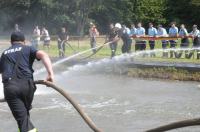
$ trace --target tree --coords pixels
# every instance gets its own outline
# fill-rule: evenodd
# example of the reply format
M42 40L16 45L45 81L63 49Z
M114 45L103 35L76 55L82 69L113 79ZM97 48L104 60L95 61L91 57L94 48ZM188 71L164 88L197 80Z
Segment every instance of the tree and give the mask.
M182 23L187 25L190 26L194 24L200 24L200 18L199 13L200 13L199 9L200 7L199 0L177 0L175 1L167 0L167 10L165 12L165 17L166 17L168 21L167 22L175 21L179 24L181 24Z
M166 8L165 5L166 5L165 0L135 0L135 5L136 3L135 9L135 13L134 17L136 21L140 21L145 23L146 24L150 22L157 23L157 24L160 23L166 23L166 18L164 16L164 12Z
M114 23L119 22L128 26L132 23L136 23L140 21L146 25L150 22L157 24L162 24L166 25L172 21L176 21L178 23L183 23L190 26L193 24L200 24L200 0L178 0L174 1L170 0L73 0L75 1L69 0L0 0L0 25L1 23L0 31L8 31L13 30L14 24L17 23L29 32L33 27L34 25L45 26L49 29L51 33L55 34L60 26L66 26L71 34L78 35L85 35L88 31L88 27L90 22L94 22L98 27L101 32L105 33L108 28L109 23Z

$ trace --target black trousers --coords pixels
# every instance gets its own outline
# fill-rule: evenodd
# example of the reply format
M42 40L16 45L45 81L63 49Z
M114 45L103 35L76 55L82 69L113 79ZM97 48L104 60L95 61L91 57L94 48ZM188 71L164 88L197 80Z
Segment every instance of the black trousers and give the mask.
M155 46L155 41L149 41L150 50L154 50Z
M146 48L146 41L136 41L135 47L135 51L141 50L140 51L147 49Z
M59 57L64 57L65 55L66 44L64 43L62 42L64 41L58 41L58 45L59 53Z
M175 49L177 44L178 43L174 40L170 40L169 43L170 41L170 48ZM170 58L173 58L174 54L176 57L176 54L172 49L170 52Z
M131 49L132 40L130 39L125 39L124 38L123 43L121 51L122 49L122 53L130 53Z
M164 40L162 40L162 48L165 49L166 49L168 45L168 41Z
M170 48L176 48L176 46L177 42L175 40L171 40L169 41L170 43Z
M196 37L195 39L194 37L193 43L193 47L200 47L200 37Z
M10 109L11 110L14 117L17 122L20 132L27 132L30 130L34 129L34 127L31 121L30 120L30 116L29 111L32 107L32 105L31 105L33 100L35 89L36 91L36 87L32 79L29 80L25 79L13 79L15 80L11 80L4 82L4 95Z
M116 55L117 45L118 45L117 42L112 42L114 43L110 43L110 46L109 44L111 51L111 58L115 56Z
M181 43L180 48L183 48L183 50L181 50L178 52L179 51L175 52L175 57L177 58L181 58L182 55L185 50L184 49L184 48L188 48L189 46L189 39L187 38L183 38L182 40L181 38ZM186 52L187 54L187 51Z
M182 39L181 40L181 48L188 48L189 46L189 39L188 38L184 38Z

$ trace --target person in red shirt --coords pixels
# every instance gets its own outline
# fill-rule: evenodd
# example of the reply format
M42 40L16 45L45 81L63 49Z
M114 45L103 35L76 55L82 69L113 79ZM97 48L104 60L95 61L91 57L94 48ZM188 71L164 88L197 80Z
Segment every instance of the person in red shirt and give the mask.
M93 47L93 53L97 52L96 51L95 47L96 49L96 37L99 36L99 33L96 27L93 23L90 23L90 27L89 31L90 43L92 49Z

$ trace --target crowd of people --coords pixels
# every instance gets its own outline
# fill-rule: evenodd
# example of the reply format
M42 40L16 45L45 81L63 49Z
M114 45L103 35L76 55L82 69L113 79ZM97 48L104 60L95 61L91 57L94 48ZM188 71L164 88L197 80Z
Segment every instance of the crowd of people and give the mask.
M33 31L33 33L32 46L36 48L37 49L39 44L42 38L43 42L43 48L47 47L49 52L50 45L50 41L51 39L48 31L44 26L40 32L40 30L38 26L37 25ZM67 32L65 27L61 27L61 28L57 34L58 49L59 53L59 57L64 57L65 55L65 43L69 38L68 32Z
M172 22L168 32L166 28L161 25L155 27L153 23L149 23L149 27L147 32L140 21L135 27L135 24L131 24L131 27L129 28L126 26L119 23L113 24L112 22L109 26L109 29L106 38L106 44L108 41L110 46L111 52L111 58L115 56L119 40L121 39L123 42L121 49L122 53L130 53L132 45L136 46L135 47L135 51L141 51L146 50L147 45L149 44L150 50L154 50L156 45L156 40L161 41L162 46L163 50L164 48L162 57L166 58L170 57L171 58L181 58L184 52L186 58L191 58L194 54L196 50L197 52L197 59L200 59L200 50L197 50L200 46L200 32L198 29L197 25L193 25L193 30L189 33L184 24L180 24L180 29L177 27L175 22ZM50 41L51 39L48 30L44 27L40 30L38 26L35 26L34 31L33 29L32 46L37 49L42 38L43 42L43 48L47 47L49 51L50 45ZM65 57L65 43L69 40L69 35L65 27L61 27L61 28L57 34L59 57ZM90 27L88 31L90 39L90 45L92 49L93 53L96 53L96 39L99 35L99 32L95 24L91 22ZM181 39L180 48L184 49L178 51L178 52L166 50L167 48L174 49L178 47L179 38ZM190 38L192 39L193 44L192 48L198 48L195 50L183 50L189 48ZM15 27L15 31L20 31L19 27L16 23ZM152 57L156 56L155 52L152 51L150 55ZM145 57L148 54L144 54Z
M122 49L121 47L122 53L130 53L131 51L131 45L134 44L135 46L135 50L138 51L146 50L147 44L149 44L150 50L154 50L155 48L156 40L160 40L162 44L162 48L164 49L163 53L163 57L167 58L167 57L173 58L173 57L177 58L181 58L182 56L183 51L185 51L185 57L187 58L191 58L194 54L195 51L197 51L197 59L200 59L200 50L198 50L200 46L200 32L198 29L197 25L193 25L193 30L189 33L184 24L180 24L180 31L177 26L175 22L172 22L168 34L167 31L162 25L158 25L156 29L156 27L154 27L153 23L149 23L149 27L147 33L144 27L142 27L142 23L139 22L136 28L135 24L132 24L130 29L124 25L121 26L119 23L114 24L110 24L110 29L108 34L107 37L108 42L113 42L110 44L111 52L111 57L115 56L115 54L117 47L117 43L121 37L123 42ZM178 52L176 52L173 50L169 51L170 55L168 56L168 50L164 50L168 48L173 49L174 49L178 47L177 45L179 37L181 40L180 48L183 49ZM198 49L197 50L193 50L187 51L189 50L183 50L189 48L189 38L192 38L193 45L192 48L196 48ZM153 52L151 52L150 56L155 58L156 54ZM146 56L146 54L143 55Z

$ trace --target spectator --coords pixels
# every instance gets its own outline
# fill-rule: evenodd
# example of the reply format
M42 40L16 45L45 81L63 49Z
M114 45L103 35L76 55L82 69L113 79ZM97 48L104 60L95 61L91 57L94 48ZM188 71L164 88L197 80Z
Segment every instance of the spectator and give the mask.
M161 26L163 25L158 25L158 29L157 36L160 37L168 37L168 35L166 29ZM164 50L166 50L167 49L168 41L166 40L161 40L162 44L162 48L164 51L163 52L162 58L163 56L163 58L167 58L168 56L168 52Z
M17 32L21 32L21 31L18 24L15 24L15 28L14 26L15 30L13 31Z
M48 30L44 27L42 29L42 35L44 40L43 47L43 48L47 47L49 52L50 46L50 38Z
M176 27L176 23L174 22L171 23L171 28L169 30L169 37L178 37L178 28ZM176 48L176 46L177 40L170 40L170 48ZM170 58L173 58L173 56L175 53L172 49L170 52Z
M157 29L153 27L153 24L151 23L149 23L149 27L148 32L149 37L156 37L157 33ZM150 50L154 50L155 46L155 40L149 40L149 42ZM152 57L155 57L155 55L156 57L155 52L153 52L149 55Z
M93 48L93 53L96 53L96 37L99 36L99 33L96 27L93 23L90 23L90 27L89 31L90 41L91 48Z
M136 29L135 24L131 24L130 34L129 35L131 38L136 36L137 27ZM130 40L133 42L131 42L134 46L135 44L135 40L133 39Z
M69 37L68 32L67 32L65 27L63 27L62 26L61 31L58 32L58 45L59 53L59 57L64 57L65 55L65 48L66 46L65 41L68 41Z
M130 53L131 49L131 43L132 43L131 39L129 35L130 34L130 30L124 25L122 27L122 32L121 30L122 34L120 37L122 38L123 44L121 51L122 49L122 53Z
M135 45L135 49L136 51L139 50L145 50L146 48L146 41L142 40L137 40ZM138 26L136 32L136 37L140 38L138 37L144 37L145 35L145 29L142 27L142 23L140 22L139 21Z
M193 48L199 48L200 46L200 31L198 30L198 26L197 25L193 25L193 30L190 34L193 38ZM197 52L197 59L200 59L200 52L198 49ZM188 58L191 57L190 55ZM191 53L190 54L191 56Z
M188 32L187 29L186 29L184 24L181 24L180 28L179 35L181 38L181 43L180 48L188 48L189 46ZM180 53L176 52L175 56L176 54L176 58L181 58L183 52L181 49ZM186 52L187 54L187 51Z
M32 46L37 49L38 49L38 47L40 40L40 30L38 26L36 26L33 32L33 41Z
M200 35L200 31L198 29L197 25L193 25L193 30L190 34L193 38L193 47L199 47L200 45L200 37L199 39Z
M130 31L130 27L129 29L126 25L122 25L124 26L124 32L126 32L129 36L131 32Z
M136 35L137 27L136 29L135 24L131 24L130 35L131 36L135 36Z

